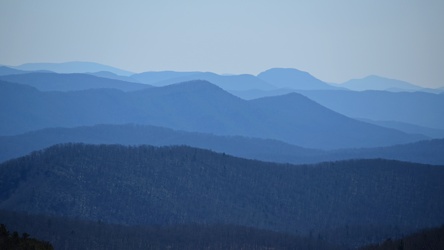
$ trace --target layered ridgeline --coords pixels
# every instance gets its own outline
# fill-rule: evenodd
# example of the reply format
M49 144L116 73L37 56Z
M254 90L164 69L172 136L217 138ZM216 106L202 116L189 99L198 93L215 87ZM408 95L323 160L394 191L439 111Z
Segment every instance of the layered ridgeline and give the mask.
M361 79L355 79L340 85L326 83L305 72L295 69L272 68L255 76L246 74L236 75L220 75L209 72L178 72L172 71L146 72L138 74L125 74L109 66L78 62L59 64L32 64L14 68L1 66L0 71L0 79L7 81L29 85L43 91L51 90L64 91L104 88L113 88L128 91L146 88L151 84L155 86L164 86L191 80L206 80L234 94L246 99L287 94L293 92L298 92L335 111L353 118L358 118L385 127L393 128L408 133L421 134L434 138L444 138L443 110L438 107L444 106L444 95L432 94L443 92L439 89L427 89L402 81L376 76L371 76ZM383 90L381 91L345 91L350 82L351 89L362 90ZM23 71L15 68L25 68L29 70L42 70L37 72ZM395 91L400 93L391 93L387 91Z
M188 132L153 126L125 124L126 125L100 125L69 128L49 128L14 136L0 136L0 162L29 154L33 151L42 149L57 144L75 142L79 143L98 144L147 145L161 146L184 145L211 150L244 158L275 162L301 164L350 159L359 159L380 158L438 165L444 165L444 139L437 139L387 147L353 149L331 150L330 151L304 148L275 140L267 139L250 138L239 136L220 136L209 134Z
M0 81L0 135L13 135L33 130L51 127L70 127L100 124L121 124L126 123L147 124L194 132L212 133L219 135L237 135L280 140L284 142L304 147L330 149L340 148L385 146L416 141L426 138L424 136L407 134L393 129L388 129L352 119L328 109L299 94L292 94L246 101L230 94L209 82L201 81L195 81L131 92L125 92L114 89L100 89L71 92L42 92L28 86Z
M67 144L52 147L0 165L0 182L2 186L0 197L0 209L69 217L120 224L166 225L195 223L204 224L231 224L292 233L306 234L343 228L370 227L379 231L386 227L396 228L398 234L404 232L442 224L444 220L444 202L442 198L444 171L443 167L384 160L357 160L304 166L284 165L248 160L188 147L128 147L116 145L101 145Z

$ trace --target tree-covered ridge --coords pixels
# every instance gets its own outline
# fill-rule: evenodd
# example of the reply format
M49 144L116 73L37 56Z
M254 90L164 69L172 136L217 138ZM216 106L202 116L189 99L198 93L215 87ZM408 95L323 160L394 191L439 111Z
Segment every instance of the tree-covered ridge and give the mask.
M258 249L312 249L335 250L341 249L315 237L304 237L241 226L216 224L212 225L194 224L161 226L157 225L139 226L129 226L110 224L99 221L87 221L76 219L50 216L25 214L0 210L0 221L4 221L10 228L21 228L50 242L58 250L71 250L84 249L107 250L178 249Z
M441 227L423 230L399 239L394 240L388 239L383 242L364 247L360 250L415 250L419 249L436 250L440 250L444 249L444 224Z
M0 209L60 216L127 225L218 224L230 224L306 235L348 226L396 226L399 233L438 225L444 222L444 200L442 200L444 172L443 167L384 160L357 160L309 165L294 165L269 163L238 158L205 150L182 146L168 147L104 145L66 144L51 147L24 157L0 164Z
M53 246L48 242L38 240L30 237L29 233L24 233L20 236L17 231L10 233L4 224L0 224L0 249L5 250L54 250Z
M57 144L66 143L107 144L138 145L168 146L175 145L187 145L193 147L209 149L218 152L224 152L231 155L244 158L283 163L303 164L352 159L358 159L381 158L420 163L438 165L444 164L444 139L427 140L414 143L386 147L372 148L348 149L328 151L304 148L274 140L237 136L218 136L213 134L197 133L173 130L168 128L145 125L126 124L122 125L107 125L86 126L71 128L48 128L14 136L0 136L0 162L26 155L36 150L40 150Z

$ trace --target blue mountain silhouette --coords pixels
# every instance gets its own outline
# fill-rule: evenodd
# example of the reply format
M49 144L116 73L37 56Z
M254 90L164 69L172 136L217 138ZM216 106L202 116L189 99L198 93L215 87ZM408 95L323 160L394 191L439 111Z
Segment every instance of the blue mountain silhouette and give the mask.
M303 90L312 90L333 89L337 89L337 88L322 81L314 77L307 72L301 71L296 69L288 68L273 68L260 73L257 77L279 88L285 88Z
M109 88L113 88L125 91L130 91L139 90L151 87L150 85L119 80L94 76L95 75L75 73L69 74L47 73L28 73L24 74L0 76L1 80L29 85L34 87L42 91L73 91L90 89Z
M425 138L422 136L410 135L391 129L384 128L351 119L328 109L299 94L294 94L251 101L241 99L206 81L193 81L184 83L126 93L115 89L101 89L72 92L41 92L26 86L4 82L0 83L0 111L1 119L0 130L2 135L11 135L48 127L70 127L99 124L119 124L126 123L147 124L194 132L202 132L220 135L238 135L268 139L275 139L300 146L316 148L339 148L385 146L416 141Z
M75 62L51 63L28 63L13 67L20 70L29 71L38 71L45 70L54 72L59 73L91 73L95 72L106 71L111 72L115 74L124 76L128 76L134 73L113 67L97 63L89 62L85 62L73 61Z

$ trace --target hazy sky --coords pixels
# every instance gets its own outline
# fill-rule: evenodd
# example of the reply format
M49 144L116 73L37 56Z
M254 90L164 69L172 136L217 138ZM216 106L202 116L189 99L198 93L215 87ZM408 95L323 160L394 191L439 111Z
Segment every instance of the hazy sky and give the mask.
M324 81L339 82L372 74L395 78L430 87L444 87L444 0L309 0L305 1L287 0L253 0L249 1L229 0L218 1L204 0L129 0L125 1L109 0L0 0L0 64L15 65L30 62L92 61L136 72L159 70L198 71L212 71L218 73L248 73L255 74L272 67L289 67L307 71Z

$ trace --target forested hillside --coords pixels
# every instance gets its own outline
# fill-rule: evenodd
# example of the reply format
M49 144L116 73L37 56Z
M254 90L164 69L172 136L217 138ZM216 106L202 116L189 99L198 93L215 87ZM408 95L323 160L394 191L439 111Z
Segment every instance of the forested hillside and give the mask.
M34 238L31 238L29 234L25 232L21 235L17 231L11 232L8 229L4 224L0 224L0 249L5 250L54 250L53 246L48 242L39 240ZM3 218L0 219L3 221Z
M384 160L358 160L302 166L275 164L237 158L204 150L187 147L166 147L158 148L149 146L131 147L108 145L65 144L52 147L0 165L0 181L3 186L0 195L0 209L42 214L64 216L88 220L130 225L166 225L195 223L204 224L232 224L291 233L306 234L357 225L396 226L400 232L440 225L444 220L444 203L442 199L444 171L443 167Z
M110 250L175 249L179 250L186 249L218 249L222 250L229 249L310 249L337 250L342 249L316 237L304 237L241 226L216 224L211 225L195 224L161 226L157 225L143 226L129 226L110 224L99 221L85 221L59 217L39 215L32 215L14 212L0 211L0 221L6 224L11 228L20 228L52 243L56 250L76 250L81 249Z
M378 244L374 244L361 248L361 250L416 250L420 249L435 250L439 250L444 249L444 224L441 227L429 229L422 230L399 239L386 239L385 241Z

